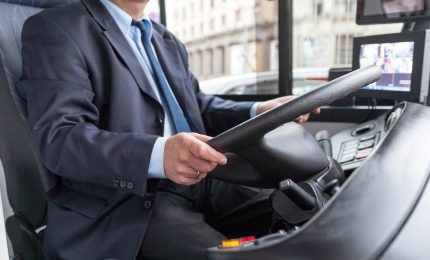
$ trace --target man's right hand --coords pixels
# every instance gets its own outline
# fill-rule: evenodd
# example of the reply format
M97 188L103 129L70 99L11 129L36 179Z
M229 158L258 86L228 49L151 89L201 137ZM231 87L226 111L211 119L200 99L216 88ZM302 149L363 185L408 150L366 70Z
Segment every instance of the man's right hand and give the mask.
M212 148L206 143L210 138L210 137L194 133L180 133L168 138L165 145L164 154L164 169L166 177L175 183L189 186L197 183L207 176L207 174L215 169L217 165L224 165L228 162L226 156Z

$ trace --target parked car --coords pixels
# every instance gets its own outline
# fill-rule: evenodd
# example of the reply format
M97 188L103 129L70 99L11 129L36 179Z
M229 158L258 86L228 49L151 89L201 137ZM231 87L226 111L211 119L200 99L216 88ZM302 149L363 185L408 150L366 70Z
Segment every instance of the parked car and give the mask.
M266 71L268 72L242 74L225 76L220 77L203 81L200 84L202 91L207 94L216 95L273 95L278 94L279 76L278 71ZM311 90L327 81L329 68L299 68L293 70L293 95L301 95Z

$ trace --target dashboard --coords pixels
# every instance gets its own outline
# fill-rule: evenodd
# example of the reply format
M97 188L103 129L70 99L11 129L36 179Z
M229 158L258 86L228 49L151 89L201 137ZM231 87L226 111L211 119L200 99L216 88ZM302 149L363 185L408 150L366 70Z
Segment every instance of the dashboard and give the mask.
M333 137L333 146L337 157L345 157L344 151L353 142L350 149L356 152L353 160L343 162L342 167L350 169L359 166L330 200L321 210L302 226L285 232L281 231L267 236L243 242L238 241L238 246L230 247L221 246L208 249L206 255L209 260L252 259L268 258L275 259L426 259L430 254L427 237L430 231L428 216L430 212L430 190L429 179L430 129L430 108L421 105L410 103L402 103L376 119L341 132ZM371 149L369 156L357 159L357 154L366 149Z

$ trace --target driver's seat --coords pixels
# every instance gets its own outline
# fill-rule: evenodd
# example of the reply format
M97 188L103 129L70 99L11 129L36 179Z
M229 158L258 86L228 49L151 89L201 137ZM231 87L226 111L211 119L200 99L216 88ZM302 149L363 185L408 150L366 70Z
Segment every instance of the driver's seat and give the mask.
M67 4L78 0L57 0L53 1L45 0L0 0L0 136L0 159L4 170L8 199L14 214L6 219L6 228L14 253L14 259L43 259L42 250L42 244L44 225L46 213L46 201L45 192L48 188L49 181L44 178L43 169L29 140L25 116L25 107L16 93L15 85L21 76L21 33L23 25L27 18L39 12L43 9Z

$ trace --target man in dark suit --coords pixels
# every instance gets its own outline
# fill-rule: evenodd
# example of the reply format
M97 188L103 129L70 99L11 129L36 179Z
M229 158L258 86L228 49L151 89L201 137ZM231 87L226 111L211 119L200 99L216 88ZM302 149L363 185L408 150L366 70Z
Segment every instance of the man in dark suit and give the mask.
M64 8L46 10L30 18L25 24L23 31L23 76L18 86L18 90L27 103L30 136L49 175L47 226L44 239L44 252L47 259L107 259L162 258L203 258L206 247L217 245L222 238L235 228L262 235L268 228L271 212L267 194L261 191L241 187L206 178L215 167L227 163L226 157L205 143L209 138L206 134L215 135L292 98L286 97L260 103L229 101L203 94L199 89L198 82L189 70L186 49L163 25L152 22L142 14L148 0L83 0ZM307 115L298 120L306 121Z

